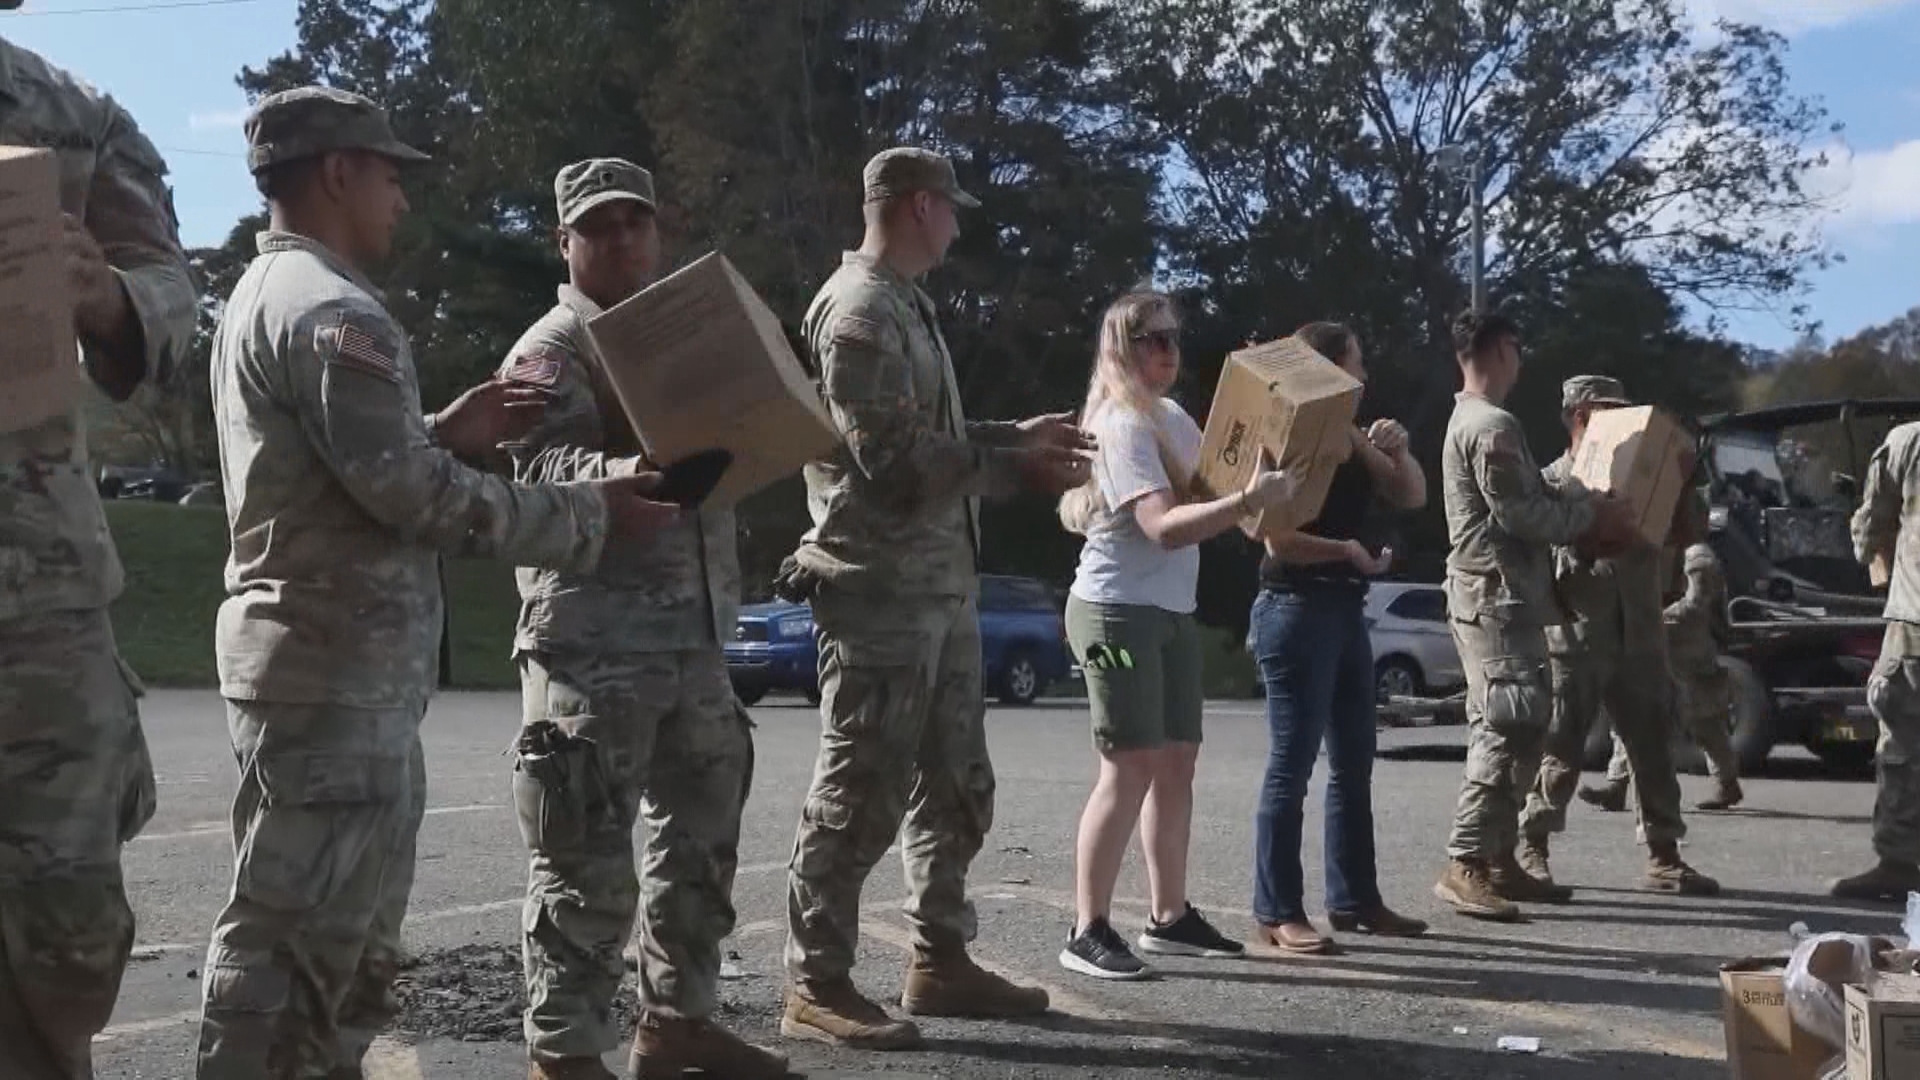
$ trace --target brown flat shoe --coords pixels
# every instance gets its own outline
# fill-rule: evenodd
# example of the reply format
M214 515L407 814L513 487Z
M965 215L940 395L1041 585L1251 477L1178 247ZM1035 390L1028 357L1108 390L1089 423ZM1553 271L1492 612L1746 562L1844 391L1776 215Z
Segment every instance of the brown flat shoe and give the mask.
M1275 925L1256 922L1256 938L1261 942L1289 953L1300 954L1327 954L1334 950L1334 941L1318 933L1310 923L1304 921Z

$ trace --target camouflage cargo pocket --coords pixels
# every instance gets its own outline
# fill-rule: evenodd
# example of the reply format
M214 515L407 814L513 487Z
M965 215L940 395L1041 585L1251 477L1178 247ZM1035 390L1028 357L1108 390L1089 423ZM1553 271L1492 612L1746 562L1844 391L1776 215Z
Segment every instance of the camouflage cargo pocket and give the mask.
M253 757L247 767L262 794L247 826L236 861L236 889L251 900L274 909L296 911L314 910L340 894L354 877L368 870L367 860L381 857L391 846L391 819L410 794L409 758L403 756L305 751Z
M118 834L121 844L134 839L157 812L157 785L148 744L138 715L138 699L145 695L144 686L130 666L116 654L115 659L127 694L126 709L130 729L126 739Z
M1546 726L1549 716L1545 690L1549 679L1547 660L1524 657L1495 657L1481 663L1480 712L1487 724L1497 730Z
M521 738L511 784L522 839L531 851L546 853L580 851L602 830L595 823L612 818L610 790L598 745L593 740L564 731L549 720L529 725Z
M1909 742L1920 734L1915 728L1920 725L1920 658L1892 658L1883 656L1876 665L1869 679L1867 688L1868 704L1875 716L1890 729L1902 732Z

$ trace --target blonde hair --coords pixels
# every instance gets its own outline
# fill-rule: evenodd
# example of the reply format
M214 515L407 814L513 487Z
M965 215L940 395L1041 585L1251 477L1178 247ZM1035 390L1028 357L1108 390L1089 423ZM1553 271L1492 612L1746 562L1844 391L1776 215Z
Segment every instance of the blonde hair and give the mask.
M1087 395L1077 423L1089 431L1100 413L1113 407L1130 410L1151 424L1162 463L1171 482L1176 500L1184 503L1190 495L1191 475L1180 463L1166 435L1158 397L1147 388L1140 375L1141 358L1134 338L1158 316L1167 315L1178 321L1177 309L1170 295L1150 290L1137 290L1121 296L1110 305L1103 316L1096 355ZM1068 532L1084 535L1097 514L1108 509L1096 477L1060 497L1058 517Z

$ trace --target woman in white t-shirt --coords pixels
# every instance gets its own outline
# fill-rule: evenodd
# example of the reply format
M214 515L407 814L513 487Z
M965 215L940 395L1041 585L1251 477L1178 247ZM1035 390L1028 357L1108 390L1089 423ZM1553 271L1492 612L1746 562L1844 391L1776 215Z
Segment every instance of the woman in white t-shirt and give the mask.
M1223 498L1195 500L1192 485L1202 433L1188 413L1166 396L1180 372L1179 323L1171 298L1151 291L1121 296L1104 315L1093 376L1080 424L1098 438L1092 481L1061 499L1062 524L1086 538L1066 610L1067 631L1086 678L1100 772L1080 822L1076 848L1076 918L1059 961L1068 970L1098 978L1135 979L1149 972L1109 923L1111 900L1129 836L1139 820L1153 912L1137 943L1143 952L1182 956L1235 957L1244 946L1221 935L1187 900L1185 890L1194 769L1201 740L1203 697L1202 651L1194 618L1200 542L1235 527L1243 518L1288 499L1293 484L1281 473L1263 466L1245 489Z

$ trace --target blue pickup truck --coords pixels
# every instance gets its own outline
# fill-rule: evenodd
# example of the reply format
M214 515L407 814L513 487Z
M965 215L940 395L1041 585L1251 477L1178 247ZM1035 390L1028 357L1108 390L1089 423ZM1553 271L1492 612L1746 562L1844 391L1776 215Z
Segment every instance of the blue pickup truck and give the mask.
M1006 704L1025 705L1040 697L1050 685L1067 680L1074 671L1073 657L1065 638L1060 602L1044 582L1022 577L982 575L980 606L986 691ZM800 692L810 701L818 703L817 652L813 623L808 606L779 601L745 606L739 614L733 640L724 646L735 693L749 706L773 691Z

